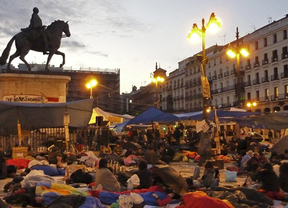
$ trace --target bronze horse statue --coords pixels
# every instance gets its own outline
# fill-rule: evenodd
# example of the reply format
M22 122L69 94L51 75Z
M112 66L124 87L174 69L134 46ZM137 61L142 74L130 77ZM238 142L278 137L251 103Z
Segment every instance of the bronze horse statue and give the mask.
M16 52L12 55L10 57L7 67L7 71L11 70L10 66L13 59L19 56L21 60L25 63L29 71L31 71L31 67L25 59L25 57L31 49L38 52L42 52L47 49L48 53L48 56L45 68L45 70L49 70L48 66L51 59L54 54L60 55L63 57L63 61L60 65L60 69L65 63L65 53L58 51L61 43L62 33L64 33L67 37L71 36L68 23L60 20L57 20L52 23L44 30L44 34L31 38L28 32L21 32L12 37L13 38L9 41L0 58L0 65L6 64L12 45L15 39ZM43 35L46 36L47 48L44 49L43 40Z

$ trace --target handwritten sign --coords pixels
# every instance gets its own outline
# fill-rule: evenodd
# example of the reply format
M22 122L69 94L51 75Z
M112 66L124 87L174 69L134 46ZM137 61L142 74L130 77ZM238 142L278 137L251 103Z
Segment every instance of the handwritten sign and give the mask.
M201 131L205 132L209 130L210 127L209 126L206 122L207 121L203 120L196 125L196 131L197 133Z

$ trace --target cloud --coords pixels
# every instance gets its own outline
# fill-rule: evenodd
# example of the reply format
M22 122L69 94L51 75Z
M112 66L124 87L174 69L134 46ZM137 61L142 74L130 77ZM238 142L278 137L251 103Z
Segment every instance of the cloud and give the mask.
M108 58L108 54L103 53L98 51L85 51L85 52L90 54L104 57Z

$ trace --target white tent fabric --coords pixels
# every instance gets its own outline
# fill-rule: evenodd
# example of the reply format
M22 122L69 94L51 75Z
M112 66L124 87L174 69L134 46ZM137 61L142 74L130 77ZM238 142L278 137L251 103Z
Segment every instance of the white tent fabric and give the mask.
M124 123L122 122L127 121L133 118L133 116L127 115L128 114L123 115L107 112L97 107L93 109L93 112L91 118L89 122L89 124L92 124L96 122L96 117L101 116L103 117L103 121L107 121L115 123Z

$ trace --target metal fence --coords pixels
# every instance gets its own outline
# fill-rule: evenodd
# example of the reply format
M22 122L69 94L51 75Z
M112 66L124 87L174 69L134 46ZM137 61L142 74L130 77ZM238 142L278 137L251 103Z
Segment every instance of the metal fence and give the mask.
M65 149L65 133L64 128L42 128L34 130L21 130L22 134L22 139L21 146L25 147L30 146L32 151L39 152L45 151L47 148L53 144L61 149ZM69 128L69 143L74 145L79 144L84 144L89 146L87 147L97 150L100 148L100 145L104 145L110 142L110 140L113 136L111 134L108 127L99 127L91 126L93 127L79 128ZM5 152L8 148L15 147L19 146L18 132L16 127L0 127L0 149ZM24 129L29 129L28 127L24 127Z

